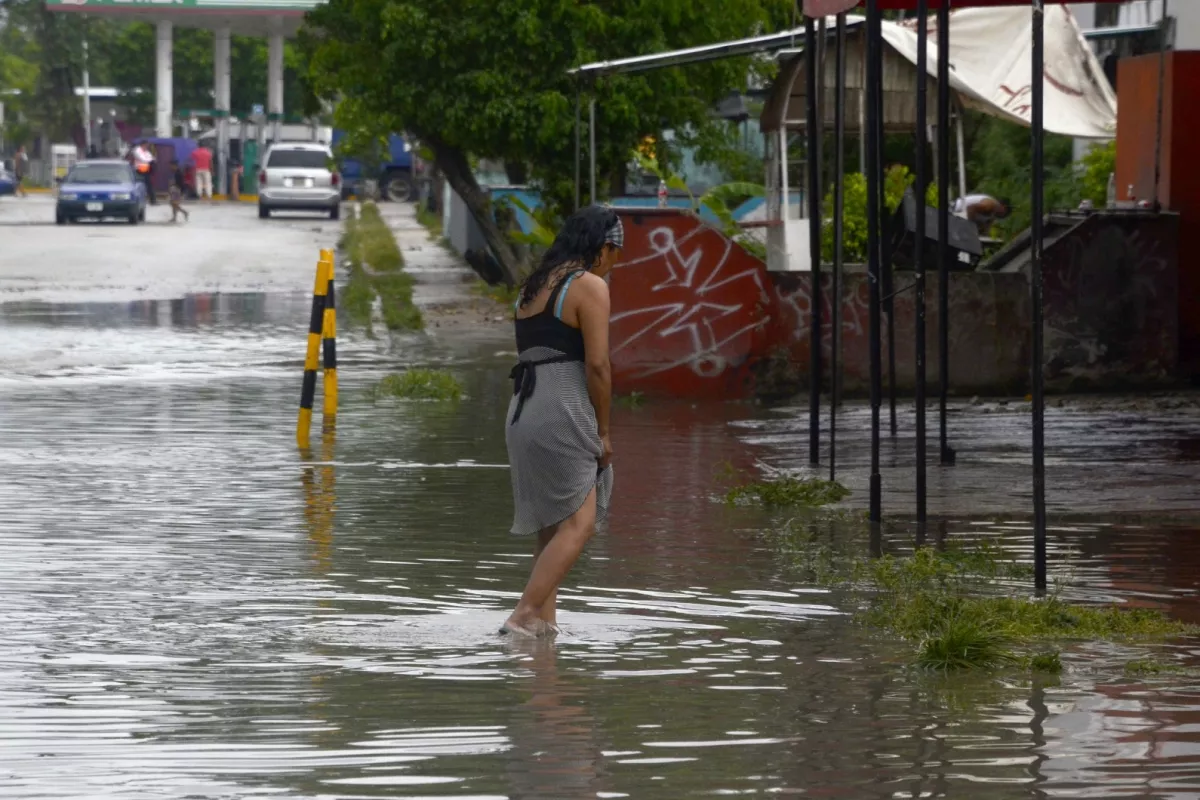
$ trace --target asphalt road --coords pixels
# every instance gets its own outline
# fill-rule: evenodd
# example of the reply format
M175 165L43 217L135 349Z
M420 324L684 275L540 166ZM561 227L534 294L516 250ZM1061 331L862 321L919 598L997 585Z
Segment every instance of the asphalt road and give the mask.
M190 203L191 222L171 224L169 206L164 203L148 208L146 224L132 226L126 223L82 223L58 227L54 221L54 200L48 196L0 199L0 303L37 301L53 303L116 302L174 299L190 293L288 292L310 290L319 249L334 247L342 224L317 215L295 214L259 220L254 205Z

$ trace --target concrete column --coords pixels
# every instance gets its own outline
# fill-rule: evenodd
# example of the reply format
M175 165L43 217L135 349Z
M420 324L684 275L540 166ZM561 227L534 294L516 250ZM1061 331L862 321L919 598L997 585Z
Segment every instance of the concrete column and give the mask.
M284 40L282 32L274 32L269 35L268 48L268 121L270 122L271 138L277 141L280 137L280 127L282 123L284 86Z
M171 136L171 120L173 112L173 77L172 73L173 49L173 24L169 21L158 21L157 26L156 49L156 134L161 137Z
M231 73L231 31L229 27L221 27L216 31L214 43L214 103L216 115L217 141L215 187L217 193L226 194L228 190L228 167L230 151Z

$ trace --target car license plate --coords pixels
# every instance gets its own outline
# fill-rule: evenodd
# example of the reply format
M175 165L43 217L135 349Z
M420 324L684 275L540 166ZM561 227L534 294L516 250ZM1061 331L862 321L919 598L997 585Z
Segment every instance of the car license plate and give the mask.
M104 207L103 203L97 202L90 202L86 204L86 210L90 212L102 212Z

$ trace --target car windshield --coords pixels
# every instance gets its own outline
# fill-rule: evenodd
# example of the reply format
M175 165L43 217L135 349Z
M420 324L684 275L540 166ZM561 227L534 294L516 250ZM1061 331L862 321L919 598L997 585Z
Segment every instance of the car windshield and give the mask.
M73 167L64 182L78 184L126 184L132 181L129 167L121 164L84 164Z
M268 168L292 168L315 169L328 169L330 158L326 152L318 150L300 149L285 149L281 150L274 150L270 153L267 165Z

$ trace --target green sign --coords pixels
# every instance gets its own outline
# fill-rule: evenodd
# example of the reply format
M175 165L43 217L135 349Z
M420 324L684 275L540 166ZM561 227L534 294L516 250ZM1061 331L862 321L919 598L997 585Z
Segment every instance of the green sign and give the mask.
M75 10L94 9L101 11L108 9L152 9L156 8L165 10L180 9L209 10L218 12L235 9L240 13L258 13L265 14L309 11L326 0L46 0L46 6L52 10Z

